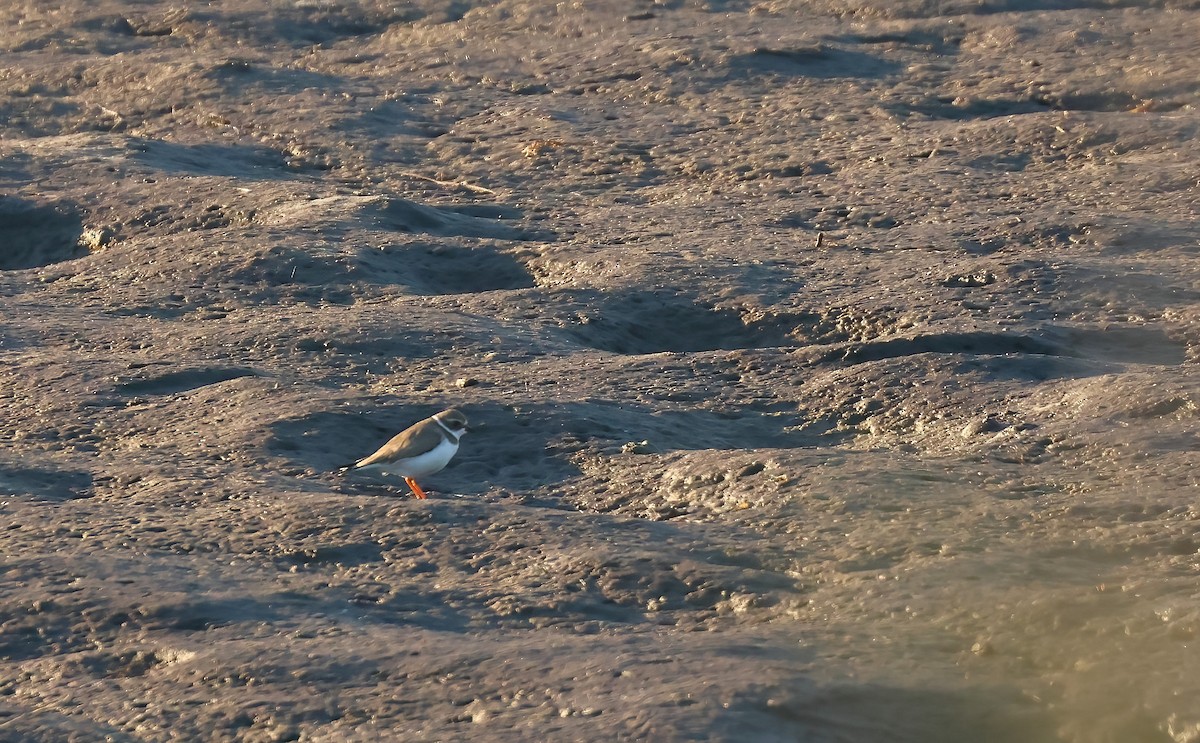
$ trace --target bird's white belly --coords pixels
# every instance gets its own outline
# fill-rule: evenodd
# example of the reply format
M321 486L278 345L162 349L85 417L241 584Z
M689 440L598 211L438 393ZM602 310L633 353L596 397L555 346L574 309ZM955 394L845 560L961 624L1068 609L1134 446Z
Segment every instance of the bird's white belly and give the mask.
M438 446L428 452L414 457L398 459L392 462L380 462L360 468L366 470L375 470L383 473L416 478L435 473L445 468L458 450L458 441L443 440Z

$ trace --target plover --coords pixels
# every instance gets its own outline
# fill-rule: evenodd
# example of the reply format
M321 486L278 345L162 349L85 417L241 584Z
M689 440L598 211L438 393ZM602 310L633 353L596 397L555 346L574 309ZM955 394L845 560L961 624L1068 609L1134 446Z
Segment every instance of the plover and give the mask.
M401 475L417 499L426 499L426 495L414 478L433 474L444 469L458 450L460 438L469 430L467 417L457 409L451 408L436 414L415 424L395 436L371 455L343 469L343 471L368 471Z

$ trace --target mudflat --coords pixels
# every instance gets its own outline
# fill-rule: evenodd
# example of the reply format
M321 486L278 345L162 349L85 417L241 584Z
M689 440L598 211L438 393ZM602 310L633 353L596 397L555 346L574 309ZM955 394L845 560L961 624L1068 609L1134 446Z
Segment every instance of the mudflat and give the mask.
M0 741L741 741L1200 742L1200 510L1198 496L1200 257L1200 4L944 0L765 2L209 2L72 2L0 7ZM421 481L431 498L418 502L399 479L336 474L417 420L454 405L473 423L450 467Z

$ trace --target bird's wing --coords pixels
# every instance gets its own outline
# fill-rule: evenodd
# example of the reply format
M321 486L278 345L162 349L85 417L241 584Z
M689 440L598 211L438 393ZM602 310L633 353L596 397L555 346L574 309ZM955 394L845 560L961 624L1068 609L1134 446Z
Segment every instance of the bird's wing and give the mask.
M421 433L421 428L413 427L396 435L375 452L367 457L355 463L352 467L359 468L389 460L398 452L412 445L417 436Z

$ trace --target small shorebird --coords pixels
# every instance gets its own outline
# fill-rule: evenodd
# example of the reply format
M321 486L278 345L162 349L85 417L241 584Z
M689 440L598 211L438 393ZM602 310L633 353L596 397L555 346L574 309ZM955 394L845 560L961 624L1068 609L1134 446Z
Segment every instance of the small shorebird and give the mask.
M458 450L460 438L469 430L467 418L459 410L452 408L436 414L415 424L395 436L371 455L343 469L342 471L371 471L383 474L400 474L418 499L427 499L426 495L414 478L433 474L444 469Z

